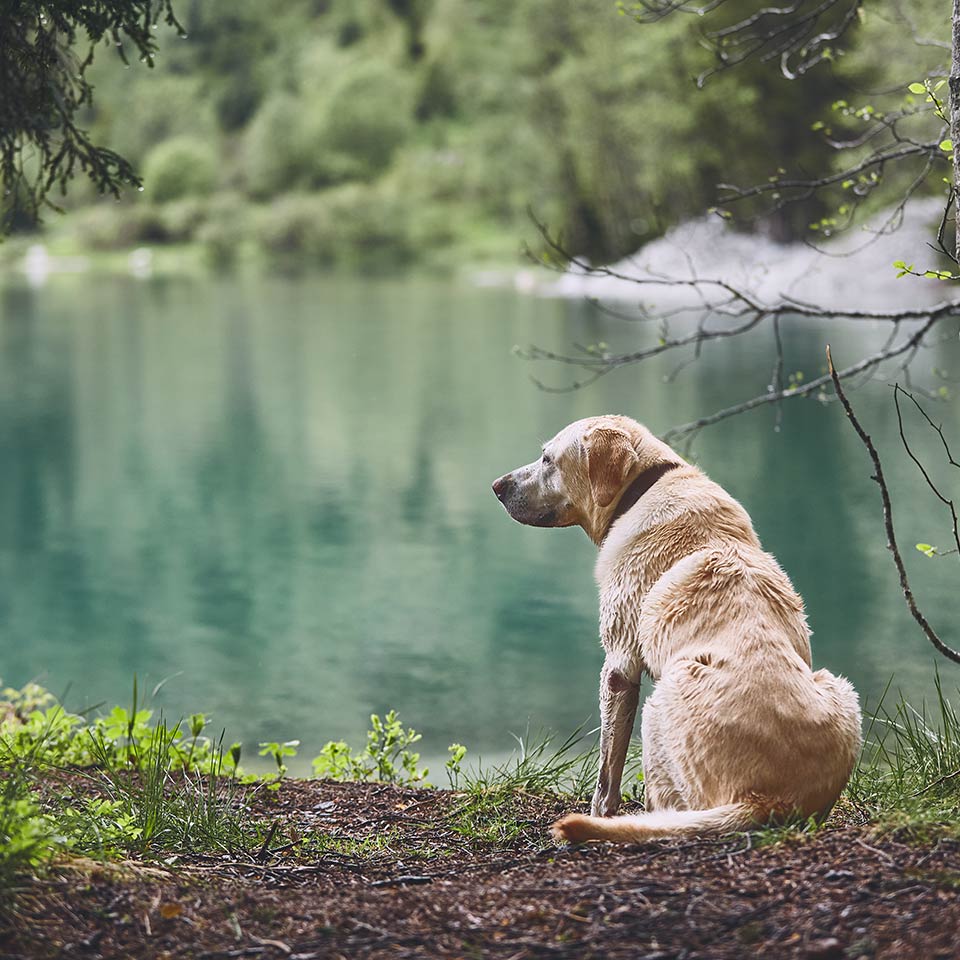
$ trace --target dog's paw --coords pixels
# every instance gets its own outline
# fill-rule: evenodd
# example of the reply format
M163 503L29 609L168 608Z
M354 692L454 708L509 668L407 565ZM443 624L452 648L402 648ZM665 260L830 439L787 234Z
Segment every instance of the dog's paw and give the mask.
M569 814L554 823L550 829L551 834L556 841L575 844L582 843L591 838L590 819L580 814Z

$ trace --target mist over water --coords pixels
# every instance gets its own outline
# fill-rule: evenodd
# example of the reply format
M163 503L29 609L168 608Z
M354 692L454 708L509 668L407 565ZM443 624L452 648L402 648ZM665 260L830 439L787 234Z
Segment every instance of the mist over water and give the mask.
M853 229L831 238L820 237L818 244L778 244L759 235L737 232L715 215L683 223L610 269L616 274L645 281L640 285L627 278L592 275L574 271L553 281L537 280L536 289L547 296L598 297L607 300L639 301L649 307L662 309L686 305L702 309L705 295L714 304L727 299L727 292L707 286L701 291L656 282L663 280L723 280L767 304L777 304L788 298L827 309L892 310L939 302L952 296L949 284L910 276L898 278L892 263L902 259L922 271L950 266L934 248L944 201L933 198L910 203L901 214L892 209L874 218L861 229Z
M9 284L0 291L0 674L14 686L36 678L67 698L70 708L128 702L134 673L144 691L167 678L153 705L170 718L203 709L253 756L256 741L301 738L303 758L313 757L328 738L362 744L369 712L397 708L405 722L424 731L424 753L437 758L453 740L467 744L473 758L503 755L526 728L568 731L595 718L599 663L592 545L580 531L524 528L509 520L489 490L492 479L535 456L541 442L571 420L603 412L629 413L659 431L766 389L773 361L770 331L707 346L700 360L666 383L680 358L663 357L607 375L588 389L551 395L535 388L530 373L559 387L571 382L569 369L517 359L512 345L534 343L557 351L603 339L614 351L656 341L656 326L617 320L576 299L543 299L430 281L149 279L60 277L39 288ZM891 676L915 699L931 690L934 655L906 613L880 527L879 504L866 457L837 406L810 398L783 405L781 431L768 407L701 433L691 456L748 507L765 547L776 554L808 603L816 663L850 676L864 696L875 701ZM920 599L946 634L955 620L956 557L930 561L912 549L915 541L946 544L943 519L900 448L884 378L857 388L853 400L887 460L904 550ZM819 373L827 338L839 359L855 358L887 336L883 324L836 324L806 320L782 325L787 372ZM924 372L960 370L955 322L917 359ZM934 416L955 423L956 403L934 404Z

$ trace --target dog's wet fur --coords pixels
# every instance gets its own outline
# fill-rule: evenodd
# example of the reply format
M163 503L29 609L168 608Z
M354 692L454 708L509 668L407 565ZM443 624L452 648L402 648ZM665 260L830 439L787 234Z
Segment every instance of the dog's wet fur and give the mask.
M607 415L571 423L543 446L540 458L495 480L493 490L513 520L532 526L580 526L599 548L595 571L600 597L600 636L606 655L600 682L601 758L590 816L571 814L553 825L555 837L574 842L595 839L635 842L658 837L729 832L793 818L825 818L848 780L862 742L858 696L847 679L811 669L809 634L802 601L774 558L763 551L747 513L737 501L640 424L627 417ZM645 672L655 683L644 703L641 726L646 813L618 817L622 772ZM623 511L631 492L640 496Z

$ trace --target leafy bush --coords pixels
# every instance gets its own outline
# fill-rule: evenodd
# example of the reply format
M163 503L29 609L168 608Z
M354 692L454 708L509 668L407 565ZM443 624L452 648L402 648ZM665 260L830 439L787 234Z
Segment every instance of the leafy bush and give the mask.
M307 172L306 155L302 130L302 106L294 96L288 93L278 93L266 100L256 114L246 133L244 145L245 155L245 172L247 187L252 196L264 198L281 192L295 190L304 180Z
M337 78L316 117L307 119L308 131L307 150L313 162L313 185L352 179L370 180L388 168L395 151L412 131L410 78L378 59L356 61Z
M118 204L109 200L79 211L71 220L71 225L81 246L100 251L124 249L147 243L158 243L167 242L168 234L159 208L149 203Z
M232 267L251 232L251 224L254 218L251 206L240 194L226 192L215 195L205 207L205 219L195 233L195 237L202 245L210 265L217 269Z
M200 197L189 197L164 204L158 211L158 215L167 242L186 242L194 239L208 215L208 199Z
M258 244L268 256L281 261L304 261L316 266L332 266L336 260L337 242L336 226L330 219L330 214L326 201L318 194L290 194L279 198L256 213L255 237Z
M217 179L218 159L215 151L207 142L191 136L181 136L163 142L152 149L147 156L143 173L144 187L149 198L159 204L186 197L202 195L213 189Z
M366 267L391 267L412 259L413 250L408 230L407 209L402 202L377 189L358 184L348 184L313 194L292 194L280 198L258 212L255 235L259 246L272 258L287 265L306 264L314 266L359 265Z

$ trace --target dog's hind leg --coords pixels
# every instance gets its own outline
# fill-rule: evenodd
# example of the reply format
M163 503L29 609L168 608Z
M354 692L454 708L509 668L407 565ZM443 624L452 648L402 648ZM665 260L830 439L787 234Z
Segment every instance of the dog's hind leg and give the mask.
M623 769L636 715L639 697L639 683L631 680L607 661L601 673L600 696L601 729L600 750L600 763L597 784L590 811L595 816L611 816L616 813L620 803L620 792Z
M687 802L679 785L675 779L669 746L669 732L665 727L663 711L660 707L661 697L655 689L646 699L642 713L641 728L643 748L644 806L646 811L658 811L666 809L686 809Z

